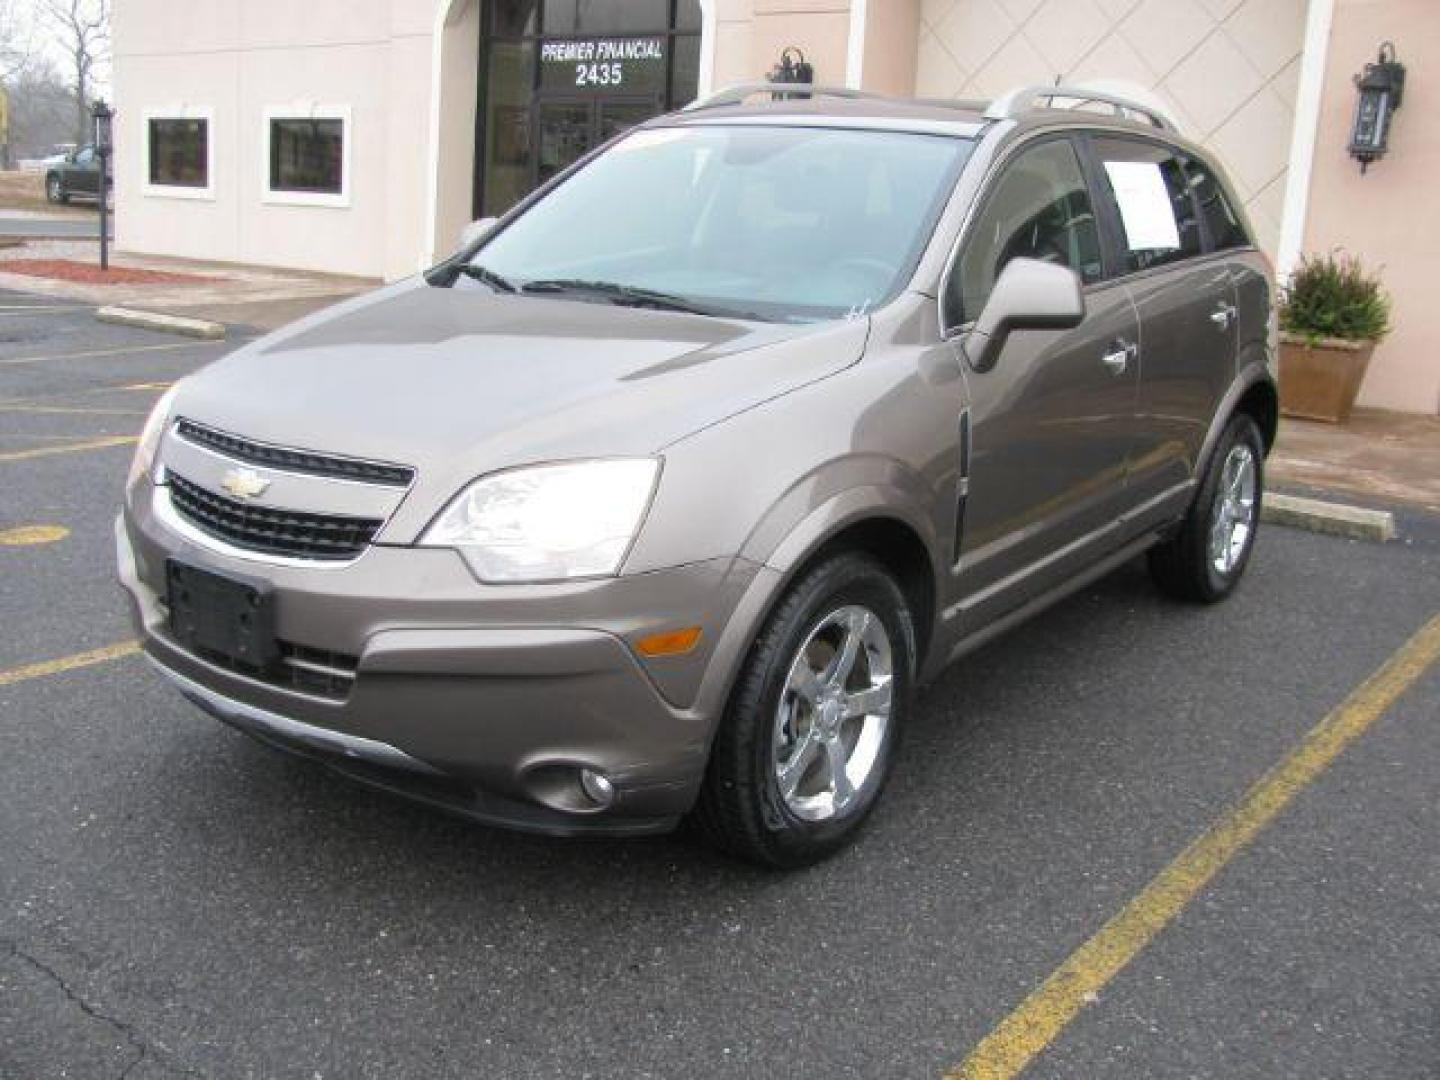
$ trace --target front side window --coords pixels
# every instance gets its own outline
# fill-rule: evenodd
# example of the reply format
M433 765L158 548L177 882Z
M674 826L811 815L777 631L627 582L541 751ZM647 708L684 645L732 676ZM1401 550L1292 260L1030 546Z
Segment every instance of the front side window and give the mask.
M344 162L345 120L339 117L317 118L272 118L269 122L269 188L272 193L294 193L318 195L342 195L345 189Z
M75 164L81 166L88 166L93 163L95 155L95 150L91 146L87 146L76 153L74 160Z
M209 120L204 118L151 118L148 122L148 179L151 186L202 190L210 187L209 164Z
M946 295L946 323L951 327L976 319L1006 263L1020 256L1071 267L1086 284L1100 280L1104 272L1101 243L1092 205L1077 155L1069 139L1050 139L1020 153L1004 169L963 242L959 261L949 278Z
M1199 255L1202 251L1201 233L1190 184L1178 155L1160 144L1132 139L1097 138L1094 143L1108 189L1107 196L1118 212L1124 243L1125 272L1141 271Z
M481 248L471 261L538 295L556 282L586 282L665 292L718 312L797 321L859 315L885 301L903 286L956 175L971 150L967 139L905 133L739 125L638 130L566 180Z
M1217 251L1250 246L1251 242L1239 217L1221 182L1210 169L1198 162L1189 161L1186 166L1187 172L1207 228L1212 249Z

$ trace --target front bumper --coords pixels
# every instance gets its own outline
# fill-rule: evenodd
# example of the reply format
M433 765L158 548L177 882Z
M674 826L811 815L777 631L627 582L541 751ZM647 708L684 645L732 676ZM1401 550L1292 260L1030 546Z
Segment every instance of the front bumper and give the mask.
M670 827L693 803L703 773L716 711L701 687L725 681L711 666L724 663L714 648L759 569L741 560L724 560L608 580L532 586L489 586L478 583L453 551L375 546L346 567L275 565L210 550L170 529L155 512L155 495L140 484L116 526L118 572L147 655L185 696L219 719L270 744L318 759L356 778L487 822L551 833L659 831ZM234 670L188 651L170 636L163 592L166 560L173 557L222 573L265 577L274 591L277 636L306 649L354 657L353 680L344 694L325 695ZM701 645L687 656L641 660L630 644L640 636L681 625L701 625ZM615 784L615 800L603 809L586 796L578 781L581 767L600 771Z

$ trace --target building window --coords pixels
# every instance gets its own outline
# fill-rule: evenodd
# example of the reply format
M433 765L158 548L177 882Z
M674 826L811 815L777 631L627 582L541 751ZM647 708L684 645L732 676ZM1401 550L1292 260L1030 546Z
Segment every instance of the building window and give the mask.
M303 110L272 109L266 112L265 202L307 205L349 206L349 110L338 107L316 107Z
M212 198L213 152L210 115L180 110L172 114L156 113L146 115L146 128L148 160L146 194L199 198Z

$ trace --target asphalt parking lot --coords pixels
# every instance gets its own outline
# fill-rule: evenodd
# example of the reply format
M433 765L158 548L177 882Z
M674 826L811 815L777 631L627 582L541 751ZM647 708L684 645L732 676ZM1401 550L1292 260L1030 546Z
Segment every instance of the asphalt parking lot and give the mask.
M247 741L178 699L125 644L131 635L113 573L111 527L133 438L162 386L230 348L96 323L86 308L0 291L0 531L48 542L0 545L0 1077L911 1077L1011 1075L976 1048L1019 1045L1033 1077L1437 1077L1440 1062L1440 668L1414 647L1360 694L1358 689L1440 614L1440 519L1403 516L1399 542L1369 546L1273 528L1262 531L1247 581L1230 603L1202 610L1162 600L1139 566L1126 567L965 661L922 695L890 790L859 845L801 874L769 874L722 859L688 839L562 842L490 831L373 793ZM1217 837L1207 875L1164 876L1193 841ZM1322 760L1305 737L1330 715L1348 739ZM1027 1012L1021 1004L1058 971L1056 995ZM1271 780L1257 803L1245 795L1279 762L1301 763ZM1252 803L1251 833L1225 832Z

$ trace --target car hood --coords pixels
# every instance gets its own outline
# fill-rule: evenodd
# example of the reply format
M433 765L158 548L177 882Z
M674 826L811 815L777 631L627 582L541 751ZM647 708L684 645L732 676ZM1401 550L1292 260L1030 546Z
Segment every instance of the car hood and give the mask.
M476 288L434 286L416 278L338 305L243 347L180 383L174 414L249 438L290 447L409 465L418 471L418 488L440 487L447 499L460 484L487 472L514 465L565 458L651 454L701 428L840 370L858 360L864 348L867 320L798 325L748 322L553 298L503 295Z

